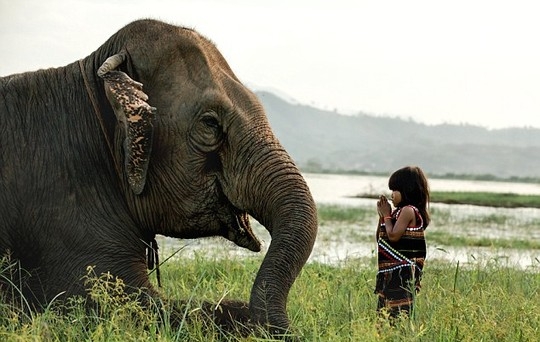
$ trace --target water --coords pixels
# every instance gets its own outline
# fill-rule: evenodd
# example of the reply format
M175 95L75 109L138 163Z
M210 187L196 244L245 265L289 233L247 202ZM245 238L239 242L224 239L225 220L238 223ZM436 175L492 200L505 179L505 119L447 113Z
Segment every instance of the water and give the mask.
M458 247L429 245L429 231L440 229L461 230L457 232L467 236L486 236L492 238L507 238L540 239L540 230L536 227L528 227L527 224L533 220L540 220L540 209L532 208L497 208L468 205L452 205L433 203L431 207L433 211L443 212L452 217L461 218L495 215L504 216L517 226L488 229L484 227L455 227L451 225L444 227L437 224L437 217L432 217L433 221L427 232L428 242L428 259L441 259L462 264L494 263L498 265L513 266L529 269L540 269L540 253L536 250L526 251L519 249L498 249L487 247ZM383 194L390 196L387 184L389 178L376 176L311 174L305 174L304 176L317 203L348 205L357 207L364 206L373 207L375 221L375 200L353 197L361 194ZM430 179L429 183L432 191L475 191L526 194L540 194L540 184L500 182ZM317 242L311 259L324 262L335 263L351 257L375 257L375 244L357 243L344 240L325 243Z
M467 205L451 205L432 203L431 208L436 213L443 213L448 216L460 218L475 217L482 215L503 215L508 217L508 221L516 225L507 227L459 227L447 222L446 226L439 223L443 220L434 218L427 232L428 242L428 260L440 259L465 265L477 265L481 263L494 263L498 265L528 269L540 270L540 254L538 250L498 249L487 247L460 247L429 245L429 231L448 230L468 236L487 236L493 238L505 238L540 239L540 231L537 226L529 227L531 220L540 220L540 209L526 208L518 208L514 209L483 207ZM359 207L372 207L374 215L373 220L376 221L375 200L353 197L362 194L389 194L386 177L351 175L308 174L303 174L316 202L322 204L335 204ZM336 264L351 258L376 258L374 241L370 243L351 240L345 233L326 231L317 238L310 260L315 261ZM432 179L429 183L432 191L476 191L530 194L540 194L540 185L536 184L477 181L446 180ZM163 237L161 244L164 251L178 249L179 246L186 245L181 255L197 253L218 257L222 255L243 257L254 254L220 238L187 240L179 241ZM253 228L257 236L262 240L264 254L271 240L267 231L252 219ZM366 233L374 236L375 222L372 227L354 227L348 229L365 229Z

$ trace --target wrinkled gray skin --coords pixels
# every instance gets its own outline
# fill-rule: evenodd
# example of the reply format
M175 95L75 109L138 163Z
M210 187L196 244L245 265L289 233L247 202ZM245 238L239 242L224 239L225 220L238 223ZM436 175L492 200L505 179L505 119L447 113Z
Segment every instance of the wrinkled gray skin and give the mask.
M0 80L0 251L21 264L22 280L15 271L10 281L22 285L22 292L33 306L39 307L56 297L85 293L81 278L91 264L97 274L108 271L124 280L129 288L146 288L150 296L158 296L147 276L146 245L157 234L180 238L223 236L243 247L259 252L261 246L249 227L248 214L265 226L273 239L255 279L249 301L250 320L278 333L289 328L286 306L289 290L311 252L317 231L316 210L310 191L295 164L274 136L258 99L238 80L214 45L194 31L150 20L141 20L124 27L95 52L81 61L59 68L8 76ZM1 288L9 293L9 287L5 281Z

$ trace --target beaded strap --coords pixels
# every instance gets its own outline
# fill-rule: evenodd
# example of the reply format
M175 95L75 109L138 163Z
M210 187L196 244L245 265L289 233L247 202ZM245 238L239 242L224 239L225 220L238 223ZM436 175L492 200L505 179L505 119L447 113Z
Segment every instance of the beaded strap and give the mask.
M379 270L378 273L381 273L390 272L396 269L401 268L407 266L413 266L417 268L421 271L420 267L413 261L409 259L393 248L384 240L380 238L379 242L379 246L382 248L396 260L400 262L402 264L394 266L390 268L382 270Z

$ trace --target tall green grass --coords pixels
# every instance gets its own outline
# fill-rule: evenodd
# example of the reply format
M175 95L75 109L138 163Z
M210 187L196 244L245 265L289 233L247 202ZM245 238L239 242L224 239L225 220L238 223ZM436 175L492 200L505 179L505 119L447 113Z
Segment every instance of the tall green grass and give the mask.
M374 258L345 261L338 265L311 263L306 266L291 290L288 307L293 333L306 341L536 341L540 328L540 276L539 272L526 272L511 268L498 268L484 265L474 268L462 268L459 264L435 263L426 265L422 292L417 296L415 311L410 319L400 319L394 327L375 313L376 298L373 291L376 266ZM243 338L220 334L218 330L195 320L176 328L160 323L160 315L154 311L145 309L124 293L125 287L121 281L109 275L96 275L87 282L92 294L99 304L98 308L90 311L83 309L84 300L80 298L68 301L61 311L54 304L44 313L26 317L4 305L1 310L0 340L6 341L269 341L269 338L253 337ZM213 260L199 256L193 259L182 257L170 261L162 267L163 292L166 297L197 300L205 299L216 302L223 298L248 299L251 285L261 261L259 257L254 258ZM186 314L197 312L196 304Z
M305 341L535 341L540 332L540 270L535 265L527 270L509 267L501 267L497 260L477 260L464 267L454 262L430 260L426 264L422 290L417 298L415 311L410 319L401 319L394 327L375 313L376 298L373 292L376 269L375 256L361 259L348 259L334 265L313 262L306 265L291 290L288 308L293 333ZM174 327L167 323L172 314L166 302L164 311L151 310L161 303L150 303L150 309L141 306L134 294L129 294L123 282L110 274L94 274L91 267L85 281L95 305L89 310L85 306L87 299L73 298L61 303L58 298L42 313L30 313L7 304L0 304L0 341L270 341L268 336L242 338L221 333L219 328L201 318L199 304L203 299L215 303L225 298L248 300L254 279L263 256L252 257L223 255L209 259L208 254L189 257L182 251L162 265L163 298L188 302L177 314L187 319ZM432 211L434 220L427 232L428 244L446 246L469 246L486 245L507 248L540 249L535 239L527 239L530 230L538 228L539 222L527 219L518 227L511 226L512 231L521 229L516 236L504 239L491 236L481 237L470 235L471 231L505 229L516 220L502 213L456 218L449 210L437 209ZM355 207L318 205L320 227L318 241L324 244L328 240L374 243L376 216L374 207Z

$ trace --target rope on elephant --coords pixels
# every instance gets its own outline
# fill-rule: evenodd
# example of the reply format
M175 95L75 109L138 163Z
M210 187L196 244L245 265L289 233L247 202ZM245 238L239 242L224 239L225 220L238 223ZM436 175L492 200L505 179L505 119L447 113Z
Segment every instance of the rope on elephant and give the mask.
M154 237L147 246L147 259L148 269L153 270L155 270L157 279L158 287L162 288L161 284L160 273L159 265L160 267L158 248L158 244L155 238L156 237Z

